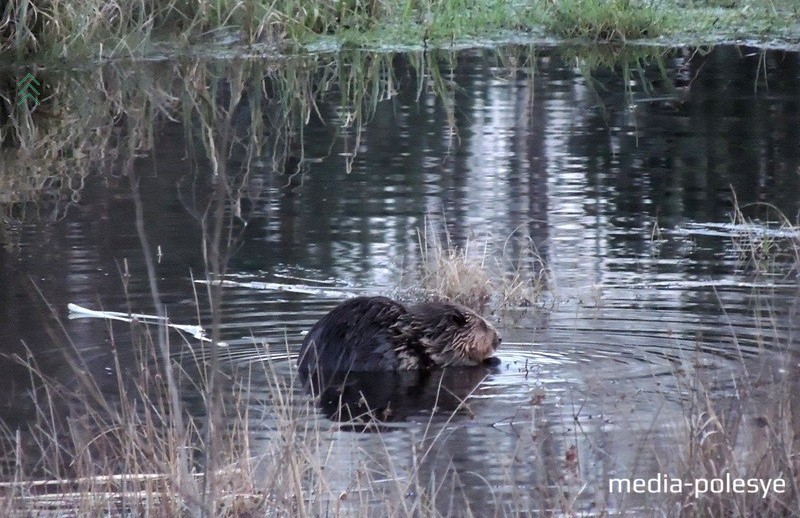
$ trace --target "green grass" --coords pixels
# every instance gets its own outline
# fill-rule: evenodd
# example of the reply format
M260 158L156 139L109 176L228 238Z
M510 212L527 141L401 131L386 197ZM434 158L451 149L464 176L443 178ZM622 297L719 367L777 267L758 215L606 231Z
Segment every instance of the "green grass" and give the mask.
M652 3L635 0L563 0L554 4L548 26L552 32L568 38L585 38L593 40L618 41L658 36L661 31L663 15Z
M704 42L714 43L720 40L745 37L755 39L774 38L778 39L783 38L796 41L800 37L800 33L794 21L800 16L800 4L774 8L767 2L756 4L752 3L740 8L723 8L708 6L672 10L663 21L663 29L665 33L675 36L694 36Z
M498 41L529 35L621 42L659 37L691 39L694 44L735 37L783 39L788 42L800 39L800 29L794 21L800 14L800 3L789 0L356 0L153 0L149 2L123 2L119 0L88 0L77 3L63 0L10 0L0 12L0 61L28 62L32 60L67 59L146 55L157 52L175 53L201 43L230 47L256 44L287 52L333 38L334 44L371 47L400 46L445 46L482 41Z

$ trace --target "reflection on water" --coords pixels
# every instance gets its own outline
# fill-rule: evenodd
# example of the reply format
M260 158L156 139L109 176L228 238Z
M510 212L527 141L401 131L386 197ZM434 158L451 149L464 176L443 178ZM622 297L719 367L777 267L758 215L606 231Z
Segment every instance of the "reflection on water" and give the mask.
M405 282L420 259L417 231L428 222L447 230L452 243L489 242L497 255L515 259L532 243L550 272L551 296L532 307L501 307L492 316L504 337L499 368L441 373L399 385L409 396L394 408L388 433L371 434L326 427L325 465L330 469L329 494L358 493L349 505L356 509L382 501L376 490L397 491L396 479L409 479L443 497L435 503L444 514L501 506L509 512L547 509L596 511L640 505L633 494L625 502L603 492L608 477L652 476L666 469L686 408L687 380L700 376L723 405L749 376L768 386L774 377L790 375L780 353L796 350L798 277L791 253L774 265L766 254L756 266L733 237L749 243L732 221L734 193L747 216L765 220L773 210L754 202L769 202L796 224L800 203L800 56L727 47L707 53L659 50L660 62L643 62L634 80L616 71L587 72L584 59L550 48L464 51L451 60L442 56L439 79L453 96L443 98L402 55L391 60L391 92L363 125L343 126L353 112L330 95L318 102L301 137L280 139L266 131L262 156L254 157L235 145L227 164L236 174L245 170L243 201L233 211L242 216L223 299L224 371L250 369L252 447L268 452L279 426L255 408L270 405L271 383L280 378L300 408L308 402L306 389L293 381L293 358L306 330L338 302L356 293L388 293ZM5 355L32 354L47 375L68 381L73 374L60 359L61 348L76 346L97 378L106 377L111 339L122 356L128 355L125 328L94 319L66 319L68 302L98 310L153 312L129 184L110 166L87 177L79 197L51 220L15 215L25 203L6 203L0 258L0 334ZM186 124L163 119L154 128L153 149L135 160L149 242L158 254L157 281L171 321L189 324L211 322L200 279L206 270L200 221L214 177ZM17 364L4 360L2 417L11 430L32 417L28 375ZM264 92L248 90L230 122L243 141L249 137L253 104L280 97L268 79ZM796 230L773 236L767 226L757 243L799 242ZM246 63L215 64L218 77L234 77ZM371 494L357 492L355 473L367 473ZM262 367L267 344L275 359L267 374ZM285 170L271 172L280 145ZM174 341L176 358L189 345Z

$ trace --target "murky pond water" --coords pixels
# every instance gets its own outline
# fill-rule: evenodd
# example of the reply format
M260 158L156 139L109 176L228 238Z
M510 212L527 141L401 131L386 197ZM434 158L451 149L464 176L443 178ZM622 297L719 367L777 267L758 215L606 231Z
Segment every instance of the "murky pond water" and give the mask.
M284 425L269 409L282 390L289 413L307 408L309 397L295 377L293 356L309 326L339 302L360 292L408 298L420 262L419 231L447 234L452 245L468 246L526 279L543 279L538 299L526 301L497 295L486 306L504 339L498 368L450 369L411 382L380 434L316 418L316 450L325 468L330 513L386 504L393 497L399 510L422 488L435 495L433 505L443 514L500 512L625 510L650 505L653 496L608 494L607 481L614 477L679 476L686 443L681 431L699 393L725 409L748 387L740 440L757 435L766 418L760 409L782 380L797 378L798 282L796 248L800 242L800 55L722 46L710 52L656 49L629 68L589 70L591 59L567 48L468 50L425 62L440 68L423 82L424 68L409 55L380 60L375 97L347 107L330 94L308 111L308 124L281 138L252 134L254 107L262 102L265 127L289 126L274 106L285 92L242 62L208 63L204 80L221 77L222 104L239 103L228 123L238 141L227 158L227 167L241 176L234 231L221 315L222 371L248 372L250 447L264 465ZM137 219L137 197L129 178L137 178L148 250L154 257L158 293L173 323L211 325L206 293L203 220L215 182L214 163L187 119L156 121L151 146L130 161L104 160L65 196L62 184L49 204L7 200L0 255L0 345L7 356L30 354L45 374L69 384L75 373L62 359L62 350L78 350L101 387L114 388L112 345L122 358L133 358L129 325L69 313L68 303L95 310L154 314L153 301ZM8 358L2 362L3 421L11 431L35 418L28 372ZM143 78L190 75L197 63L154 63L120 76L153 91L159 84ZM190 338L171 342L174 358L208 357L208 346ZM258 78L263 91L234 88L244 69ZM336 59L321 56L312 61L322 76ZM264 137L259 153L248 153L247 142ZM299 431L307 431L313 415L293 422ZM200 397L188 388L184 396L190 408ZM794 225L781 227L778 210Z

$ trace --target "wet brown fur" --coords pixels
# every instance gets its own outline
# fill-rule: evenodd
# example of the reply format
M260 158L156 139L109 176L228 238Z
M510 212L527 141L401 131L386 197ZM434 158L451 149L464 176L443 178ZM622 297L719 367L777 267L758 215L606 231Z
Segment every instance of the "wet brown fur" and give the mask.
M470 309L455 303L434 302L420 304L411 308L410 312L416 337L427 356L429 356L434 364L440 366L454 366L477 365L493 355L501 340L495 328L484 318Z
M351 370L356 371L405 370L427 369L444 366L459 366L476 365L491 357L501 341L492 324L475 312L458 304L446 302L423 303L407 308L395 301L384 297L358 297L344 302L331 311L312 327L302 345L298 362L301 372L307 374L315 370L330 371Z

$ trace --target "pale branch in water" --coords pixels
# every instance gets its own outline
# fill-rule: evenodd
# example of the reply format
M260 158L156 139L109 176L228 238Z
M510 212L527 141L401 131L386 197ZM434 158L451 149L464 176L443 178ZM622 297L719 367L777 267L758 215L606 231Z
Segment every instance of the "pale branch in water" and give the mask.
M212 341L201 326L193 325L175 324L170 322L165 318L152 315L133 313L128 313L108 311L98 311L89 309L72 303L68 303L69 319L84 318L98 318L128 322L139 321L148 324L165 324L169 327L188 334L199 340L208 342ZM224 342L219 342L218 345L223 346L228 345Z

